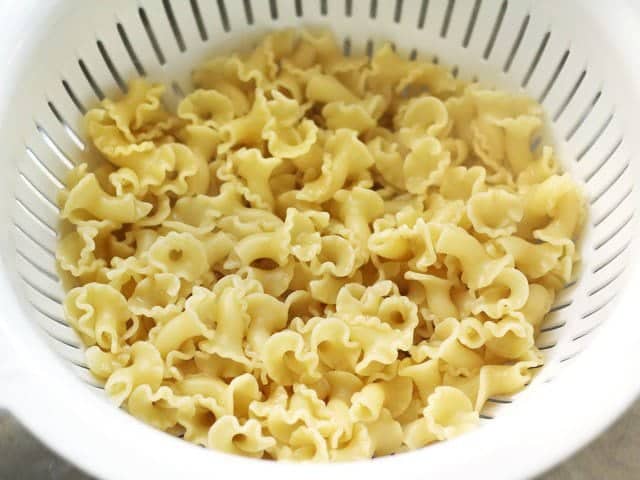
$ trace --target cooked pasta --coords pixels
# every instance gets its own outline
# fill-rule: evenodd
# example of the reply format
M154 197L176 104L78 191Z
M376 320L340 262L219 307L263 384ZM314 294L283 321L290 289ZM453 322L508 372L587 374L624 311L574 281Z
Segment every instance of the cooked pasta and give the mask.
M161 101L165 86L133 79L122 99L106 99L86 114L86 132L96 151L95 163L74 168L59 199L64 232L57 249L58 268L69 290L64 303L66 317L87 345L87 364L116 404L155 427L207 447L256 458L327 461L366 458L406 451L451 438L475 427L487 398L515 393L532 379L532 369L544 363L534 340L558 290L574 277L579 256L575 242L586 214L581 189L559 168L550 146L535 146L544 120L541 107L528 98L463 82L438 65L403 59L388 44L369 57L344 57L329 33L286 30L267 35L252 52L213 58L193 71L194 91L181 100L174 114Z

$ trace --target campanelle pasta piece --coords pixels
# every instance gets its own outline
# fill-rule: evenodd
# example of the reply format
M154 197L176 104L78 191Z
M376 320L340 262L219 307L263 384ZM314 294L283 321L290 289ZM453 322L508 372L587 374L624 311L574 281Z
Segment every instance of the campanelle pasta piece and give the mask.
M136 286L128 301L128 306L131 312L136 315L144 315L149 317L164 316L171 312L178 313L181 301L179 298L181 287L180 279L175 275L168 273L158 273L141 280Z
M436 388L434 393L429 396L428 400L428 404L424 411L424 415L428 428L438 439L451 438L460 434L474 427L478 421L478 417L477 413L473 411L471 403L466 395L460 391L451 387L444 386Z
M75 223L92 219L99 220L108 220L119 223L132 223L142 218L151 211L152 206L137 199L131 193L118 197L113 197L104 191L93 174L88 174L74 186L67 196L61 216Z
M88 135L93 139L97 148L108 157L112 158L129 152L146 150L154 146L150 141L161 138L178 122L162 106L160 98L165 89L163 85L157 84L153 85L142 79L134 79L129 83L126 95L119 102L106 99L97 107L88 111L85 117Z
M387 409L383 409L377 420L365 424L372 444L373 455L379 456L383 455L387 455L393 452L399 451L402 444L403 437L403 433L401 424L393 418L391 414Z
M111 233L116 227L111 221L87 221L78 226L76 230L68 233L60 239L56 253L56 259L61 269L67 271L75 277L85 277L89 275L96 275L98 271L106 266L107 260L104 255L106 249L105 240L112 238Z
M483 312L493 319L502 318L507 312L518 310L524 306L529 295L529 285L525 275L515 268L505 268L495 277L489 285L478 290L478 297L472 308L472 312L476 314Z
M186 405L192 401L187 398L175 396L172 390L168 387L162 386L153 392L149 384L143 384L136 387L131 393L127 401L127 408L130 413L145 422L164 431L175 426L178 422L179 410L190 407Z
M483 325L493 338L486 340L486 346L488 351L501 357L509 359L517 359L522 357L530 350L534 343L534 328L520 315L513 315L502 318L499 322L488 321Z
M149 258L149 262L161 271L174 274L179 277L188 280L194 281L201 277L205 272L208 264L206 253L201 242L199 242L191 233L181 233L171 232L167 236L159 237L150 247L148 252Z
M360 250L355 253L363 263L369 257L364 250L367 240L371 233L370 223L382 215L384 211L384 201L378 193L369 189L356 186L349 190L340 190L336 192L334 198L335 208L329 208L333 215L343 222L349 238L352 238L357 243Z
M288 310L287 305L270 295L256 292L246 296L247 313L251 319L247 331L247 345L254 352L259 355L266 341L276 332L281 330L286 326L288 318Z
M150 332L150 337L160 354L165 357L171 352L177 350L187 340L194 337L204 336L207 332L206 326L202 323L198 317L191 312L185 312L176 316L161 327L154 336Z
M410 100L401 108L394 118L394 123L398 131L397 135L400 142L408 148L413 149L415 142L419 142L426 138L444 136L446 136L447 131L450 127L449 117L445 104L436 98L431 96L421 96Z
M445 170L451 162L449 153L443 149L441 143L433 137L427 136L422 136L422 138L412 143L411 151L405 159L403 167L406 188L410 193L419 194L425 193L428 188L440 182Z
M473 195L468 201L467 210L467 214L475 230L479 233L487 235L493 238L506 236L516 232L518 222L523 218L523 206L520 197L505 190L492 189L486 192L480 192Z
M478 392L474 410L479 411L482 407L487 399L495 395L504 395L516 392L522 388L531 378L531 373L526 369L540 364L539 361L524 361L511 365L485 365L480 370Z
M260 423L252 419L248 420L242 427L235 416L227 415L217 420L208 432L208 445L224 452L259 458L263 456L265 451L275 444L275 439L263 436Z
M525 305L521 308L521 312L524 316L525 320L530 323L536 328L540 326L547 313L551 309L555 296L554 292L539 284L529 284L529 296Z
M479 367L484 363L481 355L473 350L463 345L457 338L461 335L460 322L454 318L450 317L437 324L433 335L429 340L413 346L409 349L413 359L417 361L422 361L427 358L440 359L444 361L456 369L468 372Z
M290 331L284 331L276 333L270 337L265 344L262 351L262 356L267 374L277 382L284 385L289 385L298 381L313 380L311 379L319 380L319 374L317 370L318 358L316 353L312 351L305 351L305 346L303 338L297 333Z
M131 360L129 365L123 368L116 370L108 379L105 385L105 389L110 395L113 401L118 405L125 401L136 387L140 385L149 385L153 391L158 389L162 380L164 368L161 356L157 349L150 342L137 342L131 346Z
M462 280L473 290L489 285L500 273L503 269L512 263L513 259L508 255L498 259L491 259L480 242L474 237L461 228L452 226L447 226L443 230L438 239L436 246L436 252L451 255L459 259L462 265Z
M473 195L486 189L485 181L486 177L486 170L480 166L475 166L468 168L464 166L457 166L447 169L444 173L440 187L440 191L443 196L449 199L458 199L467 200Z
M431 275L410 271L405 274L405 278L414 281L420 286L414 290L414 295L409 297L416 303L421 304L426 303L426 306L430 312L438 318L457 317L458 311L450 296L450 291L453 286L452 281Z
M118 353L120 346L120 340L126 329L126 322L130 315L126 300L120 292L107 285L96 283L90 283L71 290L65 299L64 306L66 316L77 331L81 333L87 343L96 344L107 352Z
M298 199L316 202L326 201L341 188L342 188L347 180L357 181L368 177L368 169L373 163L373 159L365 145L357 138L355 130L341 129L327 139L325 145L325 152L320 176L316 179L305 184L297 195Z
M202 125L216 129L225 123L233 119L234 115L234 108L232 103L226 96L215 90L208 90L198 89L185 97L180 103L177 110L177 115L195 125Z
M101 379L106 379L110 377L113 372L122 368L128 364L130 360L130 352L128 348L116 354L102 350L99 346L94 345L86 349L86 355L87 365L92 374Z
M322 114L325 119L327 127L332 130L337 130L341 128L347 128L363 133L375 127L379 118L384 111L384 100L381 96L375 95L353 104L343 101L334 101L326 104L322 110Z
M559 261L563 249L559 246L547 243L532 243L516 236L509 236L507 237L499 238L496 242L509 254L514 258L516 268L526 275L530 279L534 280L544 275L553 269Z

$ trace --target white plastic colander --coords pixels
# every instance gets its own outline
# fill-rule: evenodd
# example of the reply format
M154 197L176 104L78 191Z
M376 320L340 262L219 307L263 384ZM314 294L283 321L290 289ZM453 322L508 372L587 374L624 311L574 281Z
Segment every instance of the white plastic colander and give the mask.
M0 172L2 184L0 206L1 243L0 296L0 402L51 448L89 472L107 478L160 478L233 474L240 478L303 478L358 477L438 478L470 476L496 479L529 477L550 467L589 441L627 407L640 388L640 275L635 271L637 187L640 182L640 136L636 120L640 111L640 63L635 54L640 41L640 8L633 1L481 0L115 0L107 2L69 0L0 1L4 27L0 34ZM583 184L590 204L588 222L582 241L581 277L561 292L537 340L547 360L528 388L511 398L492 398L482 413L483 427L457 439L409 453L367 461L320 465L290 464L244 459L200 448L158 432L113 407L86 368L82 343L64 319L61 304L64 295L53 264L59 214L54 199L67 170L82 159L86 148L81 121L84 111L102 98L122 93L127 79L140 74L172 86L165 99L171 106L190 88L189 69L210 55L245 48L270 29L304 25L330 27L347 52L369 52L386 39L407 55L439 60L463 78L510 90L522 89L543 104L548 117L548 140L554 143L564 168Z

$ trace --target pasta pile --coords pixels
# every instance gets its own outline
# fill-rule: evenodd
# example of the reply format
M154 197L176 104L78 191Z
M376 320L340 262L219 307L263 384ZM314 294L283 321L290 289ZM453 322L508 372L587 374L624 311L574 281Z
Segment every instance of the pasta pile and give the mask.
M369 57L343 56L330 33L286 30L267 35L251 53L216 57L194 69L193 82L197 89L182 99L173 114L161 102L164 86L134 79L121 100L106 99L86 114L86 131L100 157L92 169L84 163L72 171L60 200L64 228L57 252L59 269L70 289L64 302L66 317L87 344L87 362L113 400L141 420L196 444L251 457L294 460L344 460L393 454L450 438L475 427L487 398L519 391L543 360L533 341L557 291L571 279L578 257L574 241L585 215L581 190L558 166L549 146L533 147L543 124L541 107L528 98L464 83L436 64L401 59L388 44Z

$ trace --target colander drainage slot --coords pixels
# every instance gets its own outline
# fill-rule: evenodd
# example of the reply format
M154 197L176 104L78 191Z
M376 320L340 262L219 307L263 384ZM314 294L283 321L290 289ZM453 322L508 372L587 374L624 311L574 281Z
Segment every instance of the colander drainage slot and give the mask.
M40 160L32 150L28 147L26 147L26 151L27 155L34 163L55 186L60 189L64 187L64 183L53 173L45 163Z
M346 36L343 42L343 54L346 56L350 56L351 52L351 42L350 37Z
M602 323L600 322L595 325L584 332L572 338L572 341L577 341L589 335L595 331Z
M171 85L173 91L177 97L181 99L185 97L185 95L184 91L180 85L175 81L173 81Z
M613 262L622 255L629 246L631 244L631 240L628 240L619 250L606 260L604 262L593 268L592 273L596 274L603 269Z
M593 171L586 176L585 181L587 183L591 181L594 177L609 160L617 151L623 142L623 138L621 136L614 145L612 149L607 153L602 161L596 167ZM618 175L614 177L614 182L621 176L628 167L630 163L626 163L621 171ZM606 187L597 197L598 199L609 187ZM595 200L592 200L591 203L595 203Z
M623 222L620 226L615 229L607 236L599 242L594 246L594 250L598 250L607 243L611 240L616 237L619 232L630 223L633 218L635 212L632 212L630 216L625 220Z
M322 16L326 16L328 13L328 5L327 0L320 0L320 13ZM403 0L397 0L400 2Z
M599 286L593 289L588 292L588 296L593 296L606 288L610 285L621 276L624 272L624 268L623 268L616 273L602 284Z
M111 75L122 92L125 93L127 92L127 86L120 75L115 66L102 41L98 40L96 43L98 49L105 64Z
M78 59L78 64L85 78L94 92L97 98L101 101L105 98L105 96L101 89L96 82L94 78L88 69L85 63L82 59Z
M72 102L83 116L87 112L83 104L79 100L67 81L63 79L62 82L63 87Z
M487 401L498 404L509 404L513 403L513 400L508 399L492 398L488 398Z
M540 333L553 331L561 328L565 326L566 326L566 322L563 322L563 323L547 327L541 328L540 331Z
M269 8L271 17L273 20L277 20L279 15L278 9L277 0L269 0Z
M190 3L195 22L198 29L199 34L202 41L208 41L208 33L205 26L201 12L199 7L198 0L190 0Z
M400 23L402 17L403 1L404 0L396 0L396 2L394 12L394 22L396 23ZM323 0L323 2L326 6L326 0Z
M440 38L446 38L450 24L451 19L452 15L455 5L455 0L448 0L440 32Z
M507 0L504 0L501 5L500 9L496 18L496 21L493 27L488 41L483 54L483 59L487 60L491 54L497 37L503 22L507 7Z
M347 17L351 17L352 16L353 8L352 0L345 0L345 14Z
M21 172L19 172L18 175L22 180L29 190L30 190L40 199L47 205L52 208L54 212L59 213L60 209L54 201L50 199L42 192Z
M583 158L588 152L597 142L607 128L611 123L613 119L614 114L612 112L604 123L598 130L594 136L580 152L577 156L576 159L579 163Z
M475 0L474 5L472 9L463 40L462 45L465 48L467 48L470 42L475 26L480 8L481 8L482 0Z
M144 8L140 7L138 10L139 17L152 47L156 55L158 61L160 65L164 65L166 62L164 54L158 42L157 38Z
M26 254L21 251L20 248L16 248L16 251L19 257L26 261L30 266L49 279L57 283L59 280L58 276L54 273L44 268L32 260L29 255Z
M630 165L628 161L623 167L618 175L613 178L605 188L596 195L593 198L590 202L593 206L601 197L619 181L624 178L623 175Z
M80 346L69 342L66 340L52 333L45 328L41 326L40 325L41 330L50 338L64 345L69 348L79 351L81 350ZM83 368L87 368L86 367L85 365L81 365L75 362L74 363L74 364Z
M565 111L568 106L575 95L577 91L580 87L583 81L586 76L586 70L582 70L581 74L563 102L561 104L556 112L553 116L553 121L556 122Z
M62 304L62 299L51 293L44 290L38 286L29 279L26 276L19 272L19 276L25 283L27 285L43 297L57 304Z
M613 206L596 221L593 224L594 227L597 227L613 213L631 194L633 191L633 187L631 187Z
M599 100L601 96L602 92L598 91L593 99L587 106L573 127L569 130L565 136L565 141L569 142L584 123L591 113Z
M44 128L40 124L36 123L36 129L42 138L47 147L70 169L74 168L75 164L63 151L56 143Z
M570 51L566 49L560 61L556 67L551 77L540 96L538 102L542 104L546 99L550 91L554 85L563 69L569 56Z
M230 27L229 18L227 12L226 6L224 0L217 0L217 2L220 18L221 24L225 32L229 32L231 28Z
M429 0L423 0L421 5L420 10L418 17L418 23L417 25L419 29L423 29L425 24L428 10L429 2Z
M506 73L510 70L514 59L518 51L528 26L530 19L530 15L526 15L521 25L518 33L510 52L508 57L503 67L503 72Z
M22 208L26 214L39 224L44 227L46 231L47 231L55 238L57 234L56 230L33 212L18 198L16 198L16 204Z
M564 357L558 361L560 362L558 363L563 363L568 361L574 358L580 353L581 353L581 349L580 351L573 352L573 353L566 357Z
M137 54L134 49L126 32L122 24L118 22L116 27L119 35L124 46L130 58L135 69L139 76L146 76L146 71L141 63Z
M253 13L251 4L251 0L243 0L243 4L245 13L246 20L248 25L253 25L254 21ZM302 5L300 0L296 0L296 16L302 16Z
M549 310L549 314L550 313L562 310L572 305L573 301L574 300L569 300L565 302L554 306Z
M34 244L41 248L44 252L51 256L55 258L55 252L50 248L36 240L34 236L28 232L20 225L14 222L13 225L17 230Z
M550 33L548 30L545 34L541 43L523 80L521 84L522 87L526 87L528 84L539 63L540 60L547 46L550 37Z
M50 110L54 116L62 126L65 131L74 144L81 150L85 150L86 147L84 143L70 125L66 121L62 116L54 104L50 100L47 103Z
M610 303L611 303L616 296L616 294L614 294L608 299L599 306L589 311L581 316L581 319L586 319L595 314L603 309Z
M181 32L171 5L170 0L163 0L162 2L166 15L180 52L184 52L186 49L184 38Z
M34 302L30 302L30 303L34 309L35 310L42 315L59 324L63 326L69 327L68 323L63 319L59 318L52 314L44 310Z

